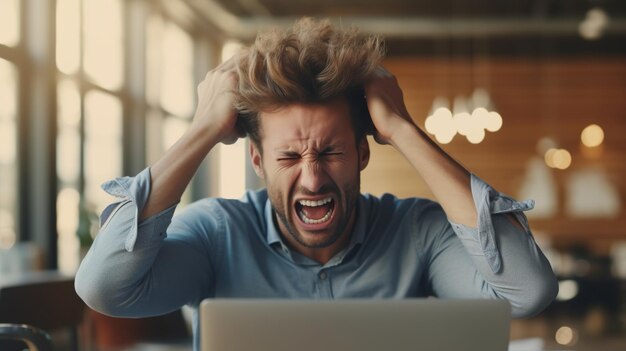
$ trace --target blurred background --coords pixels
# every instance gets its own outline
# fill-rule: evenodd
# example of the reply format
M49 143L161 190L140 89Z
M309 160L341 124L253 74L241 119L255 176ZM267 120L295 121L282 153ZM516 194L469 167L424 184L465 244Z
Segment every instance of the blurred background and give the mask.
M364 34L380 34L386 39L387 55L384 64L399 79L410 114L441 146L466 167L499 190L519 199L535 199L536 209L527 213L536 238L561 280L558 299L538 317L512 322L511 339L523 339L529 349L626 350L626 220L624 204L626 189L626 2L622 0L441 0L437 1L373 0L0 0L0 322L33 322L46 330L69 329L54 335L58 349L124 349L156 346L164 330L176 330L171 337L188 340L188 330L173 326L187 318L184 313L165 320L115 320L84 309L71 295L71 279L98 229L98 213L113 199L100 190L100 183L117 176L134 175L153 162L186 130L194 113L197 86L206 72L252 41L259 29L288 26L301 16L326 17L341 26L358 26ZM213 150L187 190L181 206L207 196L240 197L246 188L262 187L247 160L245 139ZM363 175L362 191L378 195L387 192L402 196L433 197L412 167L390 147L380 146L371 140L372 158ZM60 311L26 316L34 307L33 300L56 306ZM18 288L39 286L30 299ZM66 324L54 323L56 312L68 320ZM36 319L43 314L51 319L42 323ZM10 302L12 288L17 300Z

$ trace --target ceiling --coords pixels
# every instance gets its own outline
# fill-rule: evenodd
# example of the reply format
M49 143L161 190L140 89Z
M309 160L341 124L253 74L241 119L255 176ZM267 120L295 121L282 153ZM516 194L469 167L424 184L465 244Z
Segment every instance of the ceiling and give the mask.
M186 12L223 35L245 41L251 41L258 31L271 26L286 26L302 16L326 17L337 23L358 26L363 32L380 34L385 37L389 54L393 56L412 55L435 55L439 54L460 55L472 54L478 47L492 55L626 55L626 0L440 0L436 1L400 0L180 0L176 6L172 1L161 0L164 6ZM603 28L601 36L594 40L584 40L579 33L579 27L591 8L601 8L608 16L608 23Z
M374 16L409 17L466 18L502 17L523 17L527 18L538 17L582 17L590 7L599 6L610 12L618 13L622 15L626 14L626 2L619 0L590 1L586 0L442 0L435 1L403 0L246 0L214 0L223 6L226 10L239 17L271 16L280 17L323 16Z

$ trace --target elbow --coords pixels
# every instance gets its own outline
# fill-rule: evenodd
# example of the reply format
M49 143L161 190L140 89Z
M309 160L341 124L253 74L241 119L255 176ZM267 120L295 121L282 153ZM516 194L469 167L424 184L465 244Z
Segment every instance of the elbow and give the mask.
M554 301L558 293L558 280L551 270L550 274L546 274L527 286L530 288L526 291L526 299L521 303L516 305L512 303L512 315L516 318L526 318L535 316L541 312Z
M76 292L86 305L92 309L103 313L106 308L106 304L102 296L102 291L94 278L94 275L89 273L82 263L75 277L74 286Z
M111 298L112 295L107 293L106 286L103 286L102 279L98 279L98 273L90 272L81 264L75 278L74 287L77 294L88 307L100 313L110 316L115 316L120 317L119 304L116 304Z

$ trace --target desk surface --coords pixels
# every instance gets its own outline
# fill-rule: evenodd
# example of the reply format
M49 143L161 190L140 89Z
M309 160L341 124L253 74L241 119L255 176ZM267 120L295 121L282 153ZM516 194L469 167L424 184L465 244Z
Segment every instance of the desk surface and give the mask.
M70 281L74 279L74 277L55 270L51 270L47 271L38 271L26 272L4 275L0 276L0 289L7 287L20 286L43 283L54 282Z

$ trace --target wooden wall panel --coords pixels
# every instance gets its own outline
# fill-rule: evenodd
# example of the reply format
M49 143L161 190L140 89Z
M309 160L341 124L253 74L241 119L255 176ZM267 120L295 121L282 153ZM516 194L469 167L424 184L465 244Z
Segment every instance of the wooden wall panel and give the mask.
M618 190L622 203L621 213L618 217L588 219L568 218L561 205L558 214L553 218L531 221L533 228L551 237L556 244L565 246L581 242L588 242L626 240L626 62L623 58L605 59L497 59L478 63L475 69L468 60L437 60L421 58L395 58L386 60L385 66L397 76L404 93L408 110L421 128L436 95L453 96L457 94L469 95L475 86L479 85L487 88L504 122L502 129L496 133L488 132L482 144L473 145L458 135L444 149L468 168L501 191L517 197L529 160L538 155L536 144L540 138L551 136L572 153L573 165L565 171L552 170L563 200L565 179L573 172L590 167L601 167ZM432 194L406 160L389 146L381 146L370 140L372 155L369 166L363 173L361 190L378 195L388 191L401 197L420 196L432 198ZM580 142L580 131L591 123L599 124L605 130L605 143L590 157Z

